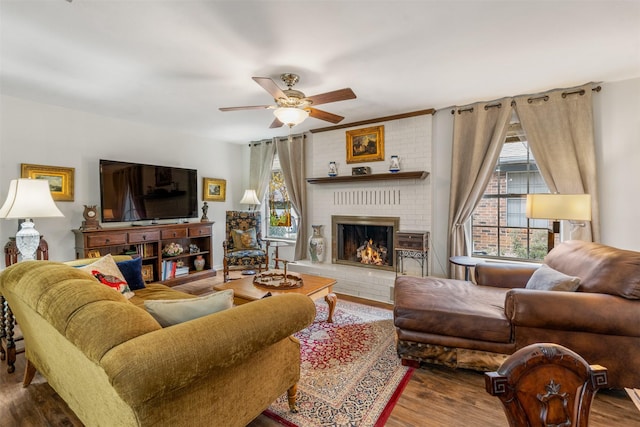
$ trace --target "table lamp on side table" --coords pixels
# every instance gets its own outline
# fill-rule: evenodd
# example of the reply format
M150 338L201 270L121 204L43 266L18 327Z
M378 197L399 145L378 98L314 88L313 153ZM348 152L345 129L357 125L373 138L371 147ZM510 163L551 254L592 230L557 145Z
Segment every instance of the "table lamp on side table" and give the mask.
M585 226L584 221L591 221L591 196L588 194L528 194L526 204L526 214L527 218L538 219L546 219L553 220L553 229L549 231L548 248L549 252L554 246L555 234L560 233L560 225L559 220L570 220L574 226Z
M16 245L21 255L23 260L35 260L37 248L40 243L40 234L34 227L32 218L55 217L60 217L64 216L56 206L51 195L48 181L43 179L17 179L11 181L7 198L4 204L0 209L0 218L11 219L25 219L16 235Z

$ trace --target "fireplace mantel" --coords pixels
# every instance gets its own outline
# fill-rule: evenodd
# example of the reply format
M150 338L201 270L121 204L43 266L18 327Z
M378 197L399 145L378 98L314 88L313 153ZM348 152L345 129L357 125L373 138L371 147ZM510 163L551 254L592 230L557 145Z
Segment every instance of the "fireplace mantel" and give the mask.
M320 184L335 183L354 182L377 181L386 180L409 179L424 179L430 174L425 171L412 171L410 172L384 173L380 174L359 175L327 177L311 178L307 178L307 182L311 184Z

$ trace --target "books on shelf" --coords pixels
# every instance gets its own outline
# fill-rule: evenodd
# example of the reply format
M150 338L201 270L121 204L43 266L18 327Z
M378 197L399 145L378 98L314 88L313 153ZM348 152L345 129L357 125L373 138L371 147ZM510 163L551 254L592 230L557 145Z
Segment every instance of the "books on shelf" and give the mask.
M162 265L161 280L165 280L186 275L190 274L189 273L189 266L182 266L178 267L178 262L173 260L169 260L167 261L162 261Z
M138 244L136 247L136 252L141 256L144 258L156 256L155 255L154 243L144 243L142 244Z

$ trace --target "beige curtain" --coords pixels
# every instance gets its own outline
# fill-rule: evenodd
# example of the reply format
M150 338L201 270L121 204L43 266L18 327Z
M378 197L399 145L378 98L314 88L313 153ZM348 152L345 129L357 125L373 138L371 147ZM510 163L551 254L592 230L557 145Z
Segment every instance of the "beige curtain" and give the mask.
M466 248L471 240L465 226L481 198L494 170L504 142L512 111L511 98L489 103L478 103L455 110L452 157L451 182L451 191L449 211L449 228L450 232L449 249L449 256L471 255ZM462 279L464 275L463 267L452 268L451 277Z
M255 189L258 199L262 202L264 198L266 190L270 180L273 161L275 154L275 144L270 140L264 140L250 143L250 164L249 189Z
M306 256L306 248L307 236L305 220L307 218L306 209L306 196L305 165L305 149L304 136L301 134L289 136L288 138L276 139L276 149L278 154L283 175L291 203L298 215L299 219L295 249L294 260L304 259Z
M590 194L592 202L592 221L584 227L572 226L566 222L563 226L571 226L571 239L594 241L600 240L596 163L594 141L592 99L592 85L588 84L581 87L561 90L556 90L533 96L521 96L515 97L516 110L543 178L552 193L571 194Z

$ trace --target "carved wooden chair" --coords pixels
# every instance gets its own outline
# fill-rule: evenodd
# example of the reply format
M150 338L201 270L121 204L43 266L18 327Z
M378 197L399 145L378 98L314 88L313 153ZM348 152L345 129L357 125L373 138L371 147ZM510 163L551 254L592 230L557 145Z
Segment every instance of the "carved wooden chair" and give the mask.
M261 229L262 225L261 220L261 215L259 211L226 211L226 239L223 243L224 253L223 263L224 277L225 282L229 279L229 273L230 269L242 269L245 274L253 274L256 268L259 273L263 269L268 271L268 251L269 241L262 241Z
M578 354L560 345L547 343L536 343L523 348L512 354L500 367L498 371L485 373L486 392L501 399L510 427L558 427L563 426L586 427L592 401L599 388L606 387L608 383L606 368L598 365L590 365Z

